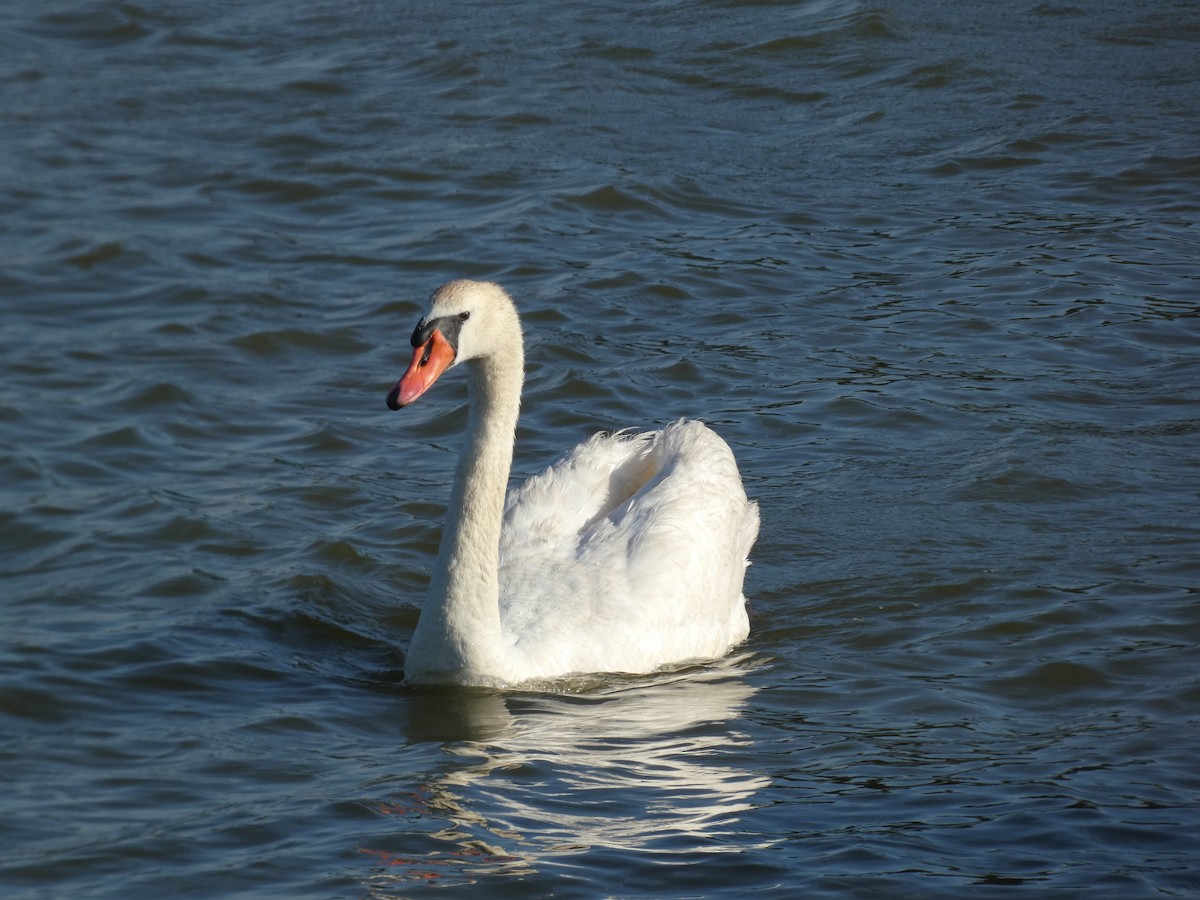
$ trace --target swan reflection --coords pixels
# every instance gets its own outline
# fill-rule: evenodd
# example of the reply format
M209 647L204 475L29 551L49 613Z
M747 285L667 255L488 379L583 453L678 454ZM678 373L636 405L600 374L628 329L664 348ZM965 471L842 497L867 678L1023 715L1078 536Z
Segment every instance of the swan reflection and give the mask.
M409 732L416 737L423 732L446 742L447 766L427 781L398 787L375 808L402 826L383 847L363 849L384 864L369 885L375 896L388 896L397 885L432 879L440 883L464 883L499 874L524 875L570 864L573 856L606 850L635 851L683 863L703 854L741 851L773 842L749 832L741 820L769 779L751 769L750 739L737 727L741 711L756 689L744 681L744 658L717 666L570 694L505 694L479 691L431 692L416 698Z

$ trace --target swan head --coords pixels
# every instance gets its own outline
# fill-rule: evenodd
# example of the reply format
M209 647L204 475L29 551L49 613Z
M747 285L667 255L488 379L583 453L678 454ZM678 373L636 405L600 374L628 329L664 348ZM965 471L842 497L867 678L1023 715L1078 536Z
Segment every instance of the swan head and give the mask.
M431 296L429 312L420 319L411 337L413 352L411 364L387 397L388 408L396 410L411 403L427 391L444 372L460 363L491 358L516 348L516 357L521 356L521 333L514 303L503 288L493 283L457 279L442 285Z

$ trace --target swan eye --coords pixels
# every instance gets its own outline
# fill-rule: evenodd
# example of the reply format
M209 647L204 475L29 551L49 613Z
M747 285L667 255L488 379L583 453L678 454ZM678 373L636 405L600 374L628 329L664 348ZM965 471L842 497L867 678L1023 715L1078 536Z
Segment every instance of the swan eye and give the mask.
M459 314L460 321L464 322L468 320L471 315L469 311L464 311Z

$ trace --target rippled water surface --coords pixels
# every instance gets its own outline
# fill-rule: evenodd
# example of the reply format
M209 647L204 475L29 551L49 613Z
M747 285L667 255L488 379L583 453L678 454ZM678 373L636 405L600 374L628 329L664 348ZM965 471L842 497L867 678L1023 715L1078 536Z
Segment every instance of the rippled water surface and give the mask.
M436 3L14 0L0 9L0 772L0 892L6 897L843 897L1087 896L1200 896L1200 231L1200 9L1195 4L867 2ZM402 683L403 654L423 601L465 416L461 378L395 415L383 400L408 358L407 338L433 287L461 275L499 280L517 296L527 327L528 378L514 476L527 477L593 431L702 416L732 444L764 522L747 579L753 634L729 660L646 678L596 678L559 693L414 690Z

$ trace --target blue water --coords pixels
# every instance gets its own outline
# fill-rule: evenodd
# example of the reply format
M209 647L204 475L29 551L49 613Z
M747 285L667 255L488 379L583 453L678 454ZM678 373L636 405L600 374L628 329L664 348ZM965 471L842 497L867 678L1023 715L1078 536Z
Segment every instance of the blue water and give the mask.
M549 896L562 897L1192 897L1200 895L1200 523L1200 9L1193 3L708 2L596 3L140 3L14 0L0 10L0 887L4 898ZM594 431L702 417L731 443L764 523L747 578L752 637L728 659L644 678L596 677L558 693L425 690L403 684L403 654L424 599L466 412L461 378L398 414L384 407L431 289L454 276L499 280L517 297L527 332L527 383L513 476L526 478Z

